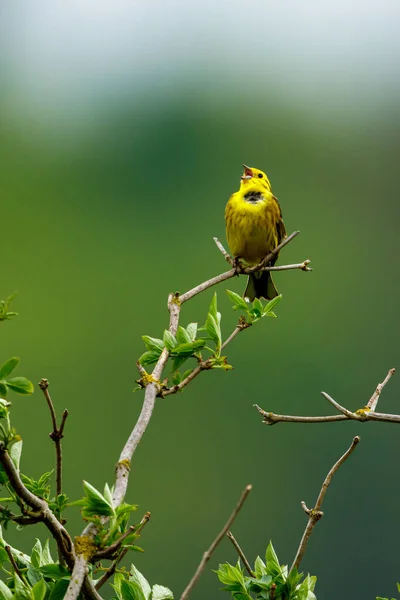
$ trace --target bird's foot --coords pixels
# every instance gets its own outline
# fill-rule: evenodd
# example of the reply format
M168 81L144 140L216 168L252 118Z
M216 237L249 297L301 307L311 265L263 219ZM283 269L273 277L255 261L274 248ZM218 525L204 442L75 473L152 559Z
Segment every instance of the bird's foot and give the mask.
M237 276L239 276L240 272L241 274L243 270L243 265L240 260L240 257L235 257L234 256L232 265L235 270Z

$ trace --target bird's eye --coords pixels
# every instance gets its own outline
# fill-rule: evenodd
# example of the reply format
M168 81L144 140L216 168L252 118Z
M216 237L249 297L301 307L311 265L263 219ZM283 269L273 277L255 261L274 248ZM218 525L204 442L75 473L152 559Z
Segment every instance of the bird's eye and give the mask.
M259 173L258 176L260 178L264 177L263 176L263 174Z

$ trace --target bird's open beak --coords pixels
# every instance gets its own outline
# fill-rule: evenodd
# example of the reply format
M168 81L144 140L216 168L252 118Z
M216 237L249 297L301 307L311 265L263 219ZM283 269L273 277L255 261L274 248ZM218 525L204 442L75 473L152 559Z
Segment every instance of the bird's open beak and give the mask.
M244 171L244 172L240 179L245 180L250 179L253 177L253 173L252 169L244 164L243 163Z

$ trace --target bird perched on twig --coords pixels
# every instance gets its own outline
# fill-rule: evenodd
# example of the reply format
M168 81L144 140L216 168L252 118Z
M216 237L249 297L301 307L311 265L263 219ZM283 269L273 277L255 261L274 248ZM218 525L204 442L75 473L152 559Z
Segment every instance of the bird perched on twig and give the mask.
M249 265L257 264L280 244L286 236L286 232L282 217L282 213L277 199L272 193L270 181L263 171L243 165L244 169L240 184L240 189L231 196L226 206L225 215L227 240L231 251L236 261L242 259ZM250 301L259 298L272 299L278 295L270 271L257 271L249 275L247 286L243 296ZM277 259L278 255L275 256L268 266L273 266Z

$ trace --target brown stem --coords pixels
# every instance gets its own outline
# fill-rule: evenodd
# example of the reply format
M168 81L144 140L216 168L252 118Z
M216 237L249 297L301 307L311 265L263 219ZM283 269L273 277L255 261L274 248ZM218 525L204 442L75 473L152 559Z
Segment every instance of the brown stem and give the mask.
M321 508L327 489L331 482L333 476L344 462L352 453L360 440L360 436L355 436L349 448L331 468L328 473L322 485L315 505L313 509L308 509L304 501L301 502L301 506L308 516L308 521L291 568L290 573L294 568L298 568L304 556L307 546L310 537L317 522L322 518L323 514Z
M247 571L251 577L255 577L255 573L253 572L249 563L247 559L237 541L233 535L231 531L228 531L226 535L230 539L243 563Z
M53 403L48 389L49 385L48 379L42 378L39 384L40 389L42 390L48 405L50 411L53 428L53 431L48 435L55 442L56 460L56 495L60 495L62 492L62 449L61 440L63 437L63 431L65 426L65 422L68 416L68 410L63 410L60 427L57 426L57 422L56 415Z
M242 494L239 501L224 527L214 540L208 550L204 553L199 565L195 573L180 597L180 600L186 600L200 577L217 546L225 536L238 514L252 489L252 485L247 485Z
M10 546L6 545L5 547L5 551L7 552L9 559L15 572L24 584L26 584L26 581L14 558L12 554L12 552Z

